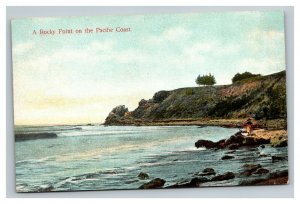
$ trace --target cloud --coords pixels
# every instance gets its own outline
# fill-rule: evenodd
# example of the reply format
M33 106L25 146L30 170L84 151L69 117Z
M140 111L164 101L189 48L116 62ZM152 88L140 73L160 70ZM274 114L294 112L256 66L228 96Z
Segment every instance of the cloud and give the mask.
M247 59L242 59L236 62L234 66L235 68L236 66L236 70L243 71L249 71L253 73L261 74L262 72L262 70L264 70L264 74L269 74L280 71L285 69L285 65L283 60L276 58L267 58L263 59L251 58L245 58Z
M142 39L145 43L149 45L155 45L155 46L168 43L172 43L181 44L183 43L192 37L193 33L193 32L183 27L179 26L175 27L173 27L165 29L160 35L148 35Z
M21 55L31 51L33 48L34 50L35 44L36 43L29 41L27 42L23 42L18 44L14 46L13 47L13 51L14 55Z

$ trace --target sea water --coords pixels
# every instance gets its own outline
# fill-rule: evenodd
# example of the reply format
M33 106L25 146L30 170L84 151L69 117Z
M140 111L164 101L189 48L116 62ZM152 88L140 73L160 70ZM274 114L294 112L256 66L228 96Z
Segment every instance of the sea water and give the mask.
M229 162L227 166L219 163L222 152L217 154L215 150L196 149L195 142L200 139L215 141L228 138L239 130L235 128L184 126L100 126L74 126L16 127L16 133L43 133L47 132L56 133L58 137L51 139L40 139L15 142L16 178L16 189L20 192L38 191L49 186L55 191L99 190L120 189L135 189L154 178L161 178L166 180L166 186L190 179L194 173L202 170L207 167L213 167L220 173L225 172L236 166L240 166L240 162ZM146 180L139 180L138 175L141 171L148 174L150 178Z

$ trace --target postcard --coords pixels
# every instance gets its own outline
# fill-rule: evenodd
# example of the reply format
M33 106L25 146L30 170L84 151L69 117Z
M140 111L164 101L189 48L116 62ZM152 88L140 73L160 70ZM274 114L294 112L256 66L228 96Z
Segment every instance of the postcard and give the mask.
M245 11L241 12L215 12L136 15L112 15L73 17L39 17L15 19L11 21L12 37L15 156L16 192L37 192L133 189L195 188L220 186L275 185L288 183L288 150L284 16L283 11Z

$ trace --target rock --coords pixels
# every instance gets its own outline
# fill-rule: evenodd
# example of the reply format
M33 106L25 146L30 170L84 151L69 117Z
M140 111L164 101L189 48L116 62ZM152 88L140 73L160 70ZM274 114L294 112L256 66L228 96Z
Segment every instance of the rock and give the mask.
M269 155L265 154L260 154L259 157L267 157Z
M233 159L235 157L233 156L226 155L221 158L223 160Z
M282 156L272 156L272 160L273 164L274 162L286 160L286 157Z
M25 134L15 134L15 141L24 141L29 140L42 139L46 139L57 138L57 135L54 133L29 133Z
M228 145L228 149L233 150L239 149L238 148L242 145L235 143Z
M282 171L270 173L270 176L267 178L261 179L263 178L248 180L241 181L239 185L273 185L286 184L288 181L288 170L283 170L285 171Z
M177 183L173 185L166 187L167 188L184 188L199 187L202 183L209 182L209 179L208 179L204 177L199 177L201 178L193 178L190 182L182 183Z
M208 149L214 148L219 149L227 148L231 150L235 150L238 149L243 146L247 146L251 147L261 145L268 144L270 143L270 139L259 138L248 136L246 136L242 135L241 131L240 131L225 140L220 140L217 142L213 142L209 140L198 140L195 144L195 145L197 148L202 147L204 147ZM255 151L258 149L254 148L256 149L249 149L249 151ZM262 146L263 148L265 147L263 146Z
M222 149L226 147L225 142L226 141L224 138L223 140L219 140L219 141L215 143L215 147L219 149Z
M260 168L256 170L252 173L255 174L266 174L270 172L268 169L262 168Z
M162 179L158 178L156 178L150 181L151 182L146 183L139 187L139 189L151 189L160 188L164 185L166 181Z
M206 173L213 174L211 173L215 174L215 170L212 168L206 168L201 172Z
M235 177L234 173L230 172L228 172L222 175L219 175L212 178L211 181L220 181L227 180L235 178Z
M242 135L241 132L237 132L237 133L233 135L225 141L226 146L230 145L231 144L242 144L244 140L245 136Z
M265 145L260 145L261 148L265 148Z
M51 184L50 186L44 187L39 188L37 191L38 192L50 192L54 190L54 188Z
M245 176L249 177L247 176L253 175L251 174L260 168L261 168L263 167L259 164L246 164L242 166L244 167L242 168L246 169L241 173L241 175Z
M207 182L210 180L204 177L199 177L201 178L194 178L190 181L189 186L190 187L197 187L202 183Z
M265 181L267 179L253 179L249 180L244 180L239 182L239 185L242 186L247 186L256 185L261 182Z
M202 173L196 175L202 176L206 176L215 175L216 174L214 169L212 168L205 168L202 172Z
M272 178L284 177L288 177L288 170L284 170L282 171L278 171L270 173L270 178L271 178L274 179Z
M138 178L142 180L147 179L149 179L149 175L147 173L141 172L140 174L139 172Z
M195 145L197 148L204 147L208 149L210 149L216 147L216 144L213 142L209 140L198 140L195 144Z

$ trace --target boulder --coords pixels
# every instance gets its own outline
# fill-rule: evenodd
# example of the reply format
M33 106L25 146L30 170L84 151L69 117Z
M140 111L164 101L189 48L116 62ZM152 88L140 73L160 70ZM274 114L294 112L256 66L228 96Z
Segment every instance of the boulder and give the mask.
M228 149L233 150L239 149L238 148L242 145L235 143L231 144L229 144L228 147Z
M214 148L219 149L227 148L231 150L235 150L240 148L240 147L244 146L248 147L257 146L261 145L261 149L262 148L266 147L263 145L271 143L270 142L270 139L258 138L249 136L245 136L240 132L238 132L225 140L220 140L217 142L213 142L209 140L198 140L195 144L195 145L197 148L204 147L208 149ZM285 145L284 142L283 143L278 146L283 146ZM256 151L256 149L250 149L250 151Z
M138 178L142 180L147 179L149 179L149 175L147 173L141 172L140 174L139 172Z
M189 182L181 183L177 183L173 185L166 187L167 188L184 188L199 187L202 183L209 182L209 179L208 179L204 177L200 177L198 178L194 178Z
M286 160L286 157L284 156L272 156L272 160L273 164L274 162Z
M268 169L262 168L260 168L256 170L252 173L255 174L266 174L270 172Z
M139 189L151 189L160 188L164 185L166 181L162 179L158 178L156 178L150 181L151 182L146 183L139 187Z
M215 170L212 168L205 168L202 172L204 173L215 174Z
M223 139L221 140L219 140L219 141L215 143L215 147L219 149L222 149L226 147L225 142L227 140Z
M225 141L225 145L227 146L231 144L242 144L244 140L245 136L242 135L241 132L237 132L237 133L233 135Z
M195 145L197 148L204 147L208 149L210 149L216 147L216 144L213 142L209 140L198 140L195 144Z
M216 174L214 169L212 168L206 168L201 172L203 173L199 173L196 175L202 176L206 176L215 175Z
M44 187L39 188L37 191L38 192L50 192L54 190L54 188L51 184L50 186Z
M246 164L242 166L244 167L242 168L246 169L240 174L247 177L253 174L253 172L254 172L259 169L263 167L259 164Z
M233 159L234 157L235 156L226 155L221 158L223 160Z
M21 133L19 134L15 134L15 141L24 141L29 140L42 139L46 139L57 138L57 134L55 133L29 133L25 134Z
M234 173L231 172L227 172L227 173L213 177L211 180L212 181L221 181L225 180L234 179L235 177Z

